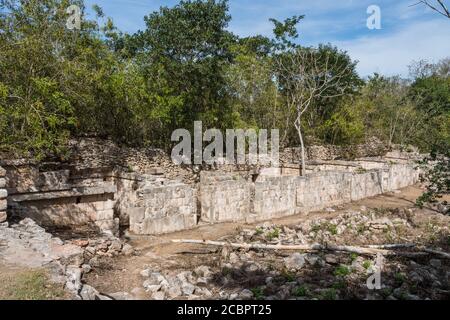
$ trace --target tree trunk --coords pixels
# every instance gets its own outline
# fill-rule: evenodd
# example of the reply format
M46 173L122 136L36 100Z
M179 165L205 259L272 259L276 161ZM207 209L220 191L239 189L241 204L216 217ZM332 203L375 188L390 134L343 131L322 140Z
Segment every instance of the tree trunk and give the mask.
M299 136L301 147L301 170L300 175L303 176L305 175L306 171L305 149L305 148L302 131L301 130L301 119L302 118L298 117L296 122L295 125L296 128Z

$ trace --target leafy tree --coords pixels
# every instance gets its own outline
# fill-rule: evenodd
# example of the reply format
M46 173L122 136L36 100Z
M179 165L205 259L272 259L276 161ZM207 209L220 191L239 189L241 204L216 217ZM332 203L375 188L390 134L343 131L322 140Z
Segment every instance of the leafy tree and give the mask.
M172 8L162 7L158 12L154 12L144 18L148 29L137 33L134 37L134 43L139 43L137 60L142 69L147 85L147 90L177 103L168 103L169 110L165 110L166 116L170 118L168 130L172 130L179 127L192 128L194 120L201 120L205 122L205 126L222 128L226 127L230 120L230 112L228 98L225 88L225 70L232 60L230 46L234 41L234 37L226 30L229 20L227 1L200 0L182 1Z

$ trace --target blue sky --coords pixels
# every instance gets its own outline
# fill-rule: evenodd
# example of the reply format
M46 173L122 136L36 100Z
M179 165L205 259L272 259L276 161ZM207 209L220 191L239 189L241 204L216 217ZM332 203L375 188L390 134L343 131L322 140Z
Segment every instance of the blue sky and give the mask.
M388 75L408 75L408 66L411 61L425 58L431 61L436 61L450 55L450 20L443 17L423 6L412 6L418 0L229 0L230 13L232 17L229 30L241 36L255 35L259 34L271 36L272 26L268 18L282 19L298 14L305 14L305 19L299 25L299 43L306 45L315 45L328 42L348 51L352 58L359 61L358 70L363 77L376 72ZM131 33L144 28L143 17L161 6L174 6L179 1L141 0L86 0L88 8L97 3L103 8L106 16L112 17L117 26L122 30ZM366 25L367 9L371 5L378 5L381 10L381 30L369 30ZM450 6L450 1L446 1Z

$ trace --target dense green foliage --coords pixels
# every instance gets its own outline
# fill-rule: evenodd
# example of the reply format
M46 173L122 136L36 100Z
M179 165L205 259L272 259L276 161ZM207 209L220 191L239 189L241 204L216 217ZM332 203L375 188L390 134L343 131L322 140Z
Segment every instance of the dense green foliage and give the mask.
M171 8L164 7L145 16L146 29L133 34L125 34L116 29L111 20L104 18L102 10L96 6L97 18L92 21L83 16L81 30L68 30L66 8L72 3L85 10L83 0L0 0L0 151L42 157L51 154L63 155L67 138L83 135L109 137L118 142L133 145L149 145L166 148L171 147L170 134L177 128L192 129L194 120L202 120L207 128L280 128L283 146L297 146L299 142L293 123L296 112L289 103L289 97L295 89L284 73L287 69L297 76L289 62L295 52L311 49L303 47L296 26L302 23L303 16L298 15L281 22L274 20L274 35L272 39L261 36L241 38L226 30L230 19L226 0L186 0ZM345 91L338 95L331 89L308 110L302 123L307 143L357 144L375 136L387 144L416 145L423 151L448 151L450 138L450 59L437 64L417 63L411 79L387 78L377 74L364 81L356 73L356 64L347 53L329 44L324 44L315 49L319 64L331 63L346 66ZM277 61L285 61L281 70Z

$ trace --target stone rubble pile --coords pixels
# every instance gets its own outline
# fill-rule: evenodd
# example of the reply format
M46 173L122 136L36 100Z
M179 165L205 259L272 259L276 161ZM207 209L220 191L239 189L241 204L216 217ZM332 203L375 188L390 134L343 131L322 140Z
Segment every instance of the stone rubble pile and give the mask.
M88 240L70 240L64 241L47 233L45 229L37 225L33 220L26 218L18 223L10 225L6 222L0 224L0 261L7 264L30 268L45 268L49 271L52 281L63 284L68 291L76 298L85 300L106 299L112 299L98 293L95 289L83 283L83 274L88 273L99 265L101 257L115 257L121 255L129 256L134 254L134 249L128 244L117 238L111 237L105 237Z
M370 211L364 208L360 211L349 211L334 218L330 219L325 219L309 220L303 223L293 227L279 226L268 222L258 226L253 230L243 230L240 234L229 241L241 243L245 242L277 244L301 244L326 243L345 244L346 241L350 239L352 244L364 244L370 242L378 242L382 243L383 237L388 235L391 239L396 237L397 230L402 229L409 229L412 227L410 222L413 211L412 209L404 210L395 213L389 218L385 216L382 212Z
M366 299L408 300L431 299L450 299L450 261L431 255L419 256L415 258L405 258L401 256L385 257L382 269L382 289L374 291L367 289L367 280L374 272L377 261L376 257L330 251L324 252L283 252L264 250L233 249L225 245L217 254L212 254L210 266L201 266L193 271L180 269L170 271L153 268L146 269L141 272L145 292L153 299L196 299L261 300L296 299L303 300ZM359 212L347 212L327 219L309 220L295 226L283 227L270 223L264 223L253 229L244 229L236 235L221 239L229 243L293 244L333 243L350 245L391 244L393 240L408 238L412 240L424 239L422 234L408 234L407 230L417 231L414 210L408 209L386 211L380 210L372 210L362 207ZM432 233L425 229L427 235L432 236L439 234L450 236L448 225L435 226ZM123 299L131 294L122 294Z
M186 271L175 274L168 274L164 275L159 272L153 272L151 269L142 270L141 275L144 279L143 286L147 293L151 294L152 299L156 300L173 299L182 297L186 297L190 299L202 298L211 298L213 295L207 287L208 284L212 279L213 274L209 267L205 266L201 266L191 271Z

